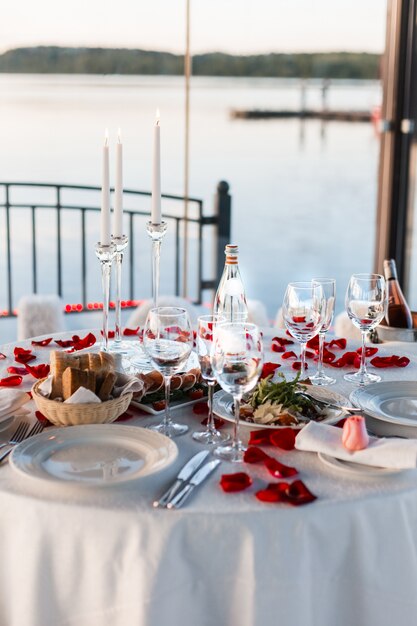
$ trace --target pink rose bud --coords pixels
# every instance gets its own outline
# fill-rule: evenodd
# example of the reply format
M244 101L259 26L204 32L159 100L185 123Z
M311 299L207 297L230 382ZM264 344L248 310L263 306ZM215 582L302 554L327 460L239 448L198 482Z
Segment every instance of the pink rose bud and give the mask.
M342 441L345 448L351 451L357 451L366 448L369 444L369 436L366 429L365 420L363 416L358 415L347 418L343 426Z

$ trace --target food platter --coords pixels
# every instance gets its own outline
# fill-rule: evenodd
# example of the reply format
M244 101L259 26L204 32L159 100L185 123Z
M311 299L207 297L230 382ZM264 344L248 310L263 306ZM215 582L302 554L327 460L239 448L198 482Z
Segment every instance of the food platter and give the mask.
M234 422L233 405L233 399L231 395L224 391L220 391L214 394L213 403L213 410L216 415L230 422ZM330 390L317 387L309 386L308 393L320 400L346 405L347 399L342 395ZM306 424L291 425L267 424L262 424L247 420L243 417L240 417L240 424L251 429L274 429L288 427L298 430ZM328 416L321 420L321 423L331 424L337 422L346 414L341 408L340 410L328 410Z

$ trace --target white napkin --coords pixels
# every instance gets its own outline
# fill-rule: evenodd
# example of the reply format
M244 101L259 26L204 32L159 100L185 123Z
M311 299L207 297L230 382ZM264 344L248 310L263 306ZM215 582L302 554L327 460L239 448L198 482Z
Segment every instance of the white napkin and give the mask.
M31 400L27 392L9 388L0 388L0 422L5 420L17 412L21 415L28 412L27 410L20 407Z
M144 386L144 382L138 378L126 375L119 372L117 378L113 392L113 397L118 397L125 394L129 392L138 393L142 390Z
M343 460L371 466L399 469L417 468L417 439L381 438L370 437L370 445L365 449L351 452L345 448L342 442L342 428L310 421L299 433L296 438L295 446L298 450L318 452Z
M94 403L101 403L100 399L95 393L90 390L83 387L79 387L68 399L63 402L66 404L73 404Z

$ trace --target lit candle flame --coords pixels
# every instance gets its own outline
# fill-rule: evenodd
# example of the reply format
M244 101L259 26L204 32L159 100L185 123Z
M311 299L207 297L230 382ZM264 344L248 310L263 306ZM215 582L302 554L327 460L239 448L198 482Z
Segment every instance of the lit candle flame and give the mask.
M121 134L121 130L119 126L118 131L118 143L120 144L122 143Z
M156 119L155 123L158 127L160 124L160 113L159 108L157 108L156 113Z
M105 138L104 145L107 146L109 145L109 132L107 128L105 130Z

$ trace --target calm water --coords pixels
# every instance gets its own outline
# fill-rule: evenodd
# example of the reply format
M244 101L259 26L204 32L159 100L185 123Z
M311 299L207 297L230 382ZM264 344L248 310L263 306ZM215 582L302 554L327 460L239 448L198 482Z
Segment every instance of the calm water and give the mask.
M197 78L193 81L191 99L190 194L204 199L206 213L210 214L216 183L222 179L229 181L232 197L232 239L240 245L242 274L249 298L263 300L272 318L281 303L286 284L290 280L307 279L315 275L331 275L337 279L339 305L341 309L346 284L351 273L372 270L379 142L371 124L361 124L290 120L233 121L229 115L232 108L299 108L300 90L298 82L273 79ZM161 112L162 138L162 186L165 193L183 194L184 126L184 104L183 81L176 77L15 76L3 75L0 79L0 168L2 180L100 184L100 150L105 127L109 128L112 140L121 126L124 146L124 174L126 187L149 190L151 184L152 128L157 106ZM370 109L381 101L380 83L334 81L328 95L329 107ZM16 244L13 254L15 300L31 288L28 279L30 234L28 216L23 212L13 223ZM79 261L72 234L80 224L68 215L65 219L65 301L74 302L79 298ZM52 292L55 288L55 275L51 257L54 247L50 214L45 213L39 220L39 264L42 269L41 290ZM146 297L150 294L149 243L143 226L138 235L136 298ZM6 306L4 259L4 216L0 211L0 310ZM167 240L162 271L162 292L172 292L171 242ZM89 284L91 300L99 296L98 269L92 251ZM311 82L307 95L307 106L321 106L320 83ZM98 225L93 219L89 224L89 249L98 236ZM205 277L211 279L211 259L207 251ZM0 323L0 340L5 339L6 324ZM195 283L190 273L191 292Z

